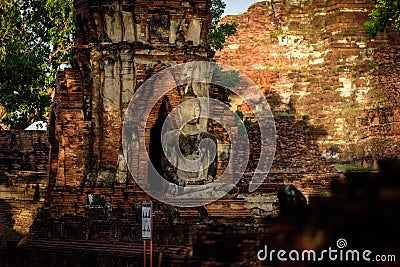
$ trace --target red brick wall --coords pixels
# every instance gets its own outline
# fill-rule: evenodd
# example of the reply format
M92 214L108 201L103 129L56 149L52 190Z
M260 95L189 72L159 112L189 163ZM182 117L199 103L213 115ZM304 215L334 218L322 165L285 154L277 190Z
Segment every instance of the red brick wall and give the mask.
M9 227L21 233L25 234L29 232L29 228L35 217L37 210L42 204L41 195L47 183L47 178L49 147L47 135L47 131L33 131L13 130L11 131L0 131L0 225L3 230ZM1 236L4 232L1 232L0 237L7 241L7 237Z
M16 174L16 172L27 172L46 173L48 164L48 140L46 131L30 131L13 130L9 131L0 131L0 173L2 180L6 172L10 174Z
M400 97L399 93L400 89L400 83L398 66L400 62L400 50L390 46L388 47L381 47L376 50L374 54L374 67L373 65L374 82L378 85L372 96L373 100L371 106L362 113L359 118L359 124L362 130L363 136L360 149L364 150L366 163L377 165L376 159L388 158L398 158L400 154L400 109L399 105Z
M153 2L143 1L106 3L89 1L75 1L75 17L77 29L73 59L74 67L59 74L57 91L50 118L49 132L51 148L49 181L44 212L52 216L84 212L87 201L87 194L92 193L100 195L114 206L132 209L133 203L149 198L136 185L127 173L127 183L116 182L115 178L120 169L122 150L121 137L123 116L133 92L146 80L159 71L170 66L190 61L207 59L208 51L204 44L211 21L209 10L212 3L208 0L191 2L172 1L166 2ZM160 105L156 105L146 125L147 146L148 148L150 131L158 117ZM192 20L198 21L201 26L199 30L199 45L189 31ZM180 103L180 95L171 91L167 96L169 104L173 107ZM143 150L141 157L133 164L147 172L147 159ZM180 28L179 34L187 39L186 42L174 41L173 25ZM100 175L110 176L107 182L102 184L98 182Z
M278 116L308 117L307 123L312 127L322 129L325 135L313 138L318 154L323 155L330 161L337 164L370 165L374 162L364 160L368 156L364 149L366 134L359 121L367 113L381 112L375 108L378 101L382 107L390 109L399 101L397 96L399 71L395 67L398 57L400 34L391 30L378 34L375 39L366 35L363 24L368 18L368 14L373 6L373 1L350 1L331 2L321 1L312 2L283 1L263 2L253 5L245 14L227 17L225 21L236 21L239 25L237 34L229 38L224 49L216 54L217 62L229 65L247 74L261 88L268 100L274 113ZM396 155L388 142L387 149L381 151L379 157ZM392 141L397 133L389 134ZM385 122L381 127L389 127ZM374 135L379 140L381 135ZM385 92L384 98L380 92Z
M398 73L395 67L398 42L397 33L380 34L375 40L367 36L361 26L373 4L359 1L299 3L298 2L273 2L273 8L265 2L254 5L243 15L226 18L239 23L238 34L228 39L225 49L217 54L217 61L238 68L256 82L269 101L275 117L277 132L277 152L271 171L258 193L265 194L264 204L273 206L277 188L283 184L294 183L308 196L326 192L331 178L337 175L323 156L335 163L363 164L368 153L367 141L373 139L384 130L390 138L398 135L395 125L397 121L396 94ZM107 64L114 64L111 73L118 84L125 76L120 72L122 56L131 57L126 63L134 76L134 91L153 74L172 65L197 59L205 59L208 51L202 46L171 44L162 29L152 32L150 22L160 12L171 20L185 19L188 24L194 13L204 22L200 39L204 41L210 17L203 9L209 6L209 1L199 1L184 5L180 2L163 3L138 1L133 4L122 4L118 13L131 12L137 19L136 31L141 32L135 41L115 40L100 22L107 24L105 16L117 16L110 6L90 6L87 1L76 1L78 27L73 68L59 75L59 84L50 124L51 168L47 201L34 228L37 235L46 236L47 227L59 229L50 235L59 238L68 236L62 229L69 233L84 220L90 223L85 226L85 238L93 237L104 240L123 239L122 229L132 222L137 223L134 206L148 197L130 178L126 184L113 182L101 187L89 179L104 170L114 175L118 170L118 157L121 151L121 119L128 103L120 98L117 107L112 105L113 95L104 91L104 70ZM105 220L101 209L96 216L86 206L88 193L99 195L112 205L117 215L112 221L122 223L119 227ZM247 193L247 186L259 158L260 135L256 123L249 130L252 152L252 159L240 184L241 193ZM153 110L146 126L146 146L150 141L150 132L158 118L161 101ZM175 91L166 95L172 108L180 102L180 97ZM147 169L147 158L143 157L135 160L136 169ZM382 94L387 94L382 108L372 106ZM338 158L328 158L327 153L338 153ZM165 223L165 216L161 215L157 218L161 224ZM71 215L70 221L62 219L53 221L48 218L66 218ZM224 136L223 130L215 129L216 135ZM97 235L92 234L96 227L103 229ZM253 205L244 200L241 207ZM395 49L384 50L388 43ZM153 97L150 92L145 101ZM245 114L251 117L251 112L246 110ZM209 210L218 210L210 205ZM379 145L379 137L374 144Z

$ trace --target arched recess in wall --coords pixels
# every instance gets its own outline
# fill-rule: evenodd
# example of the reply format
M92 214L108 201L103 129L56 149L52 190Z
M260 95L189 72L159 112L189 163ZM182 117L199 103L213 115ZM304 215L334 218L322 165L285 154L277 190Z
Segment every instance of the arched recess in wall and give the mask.
M157 118L155 122L150 131L149 150L148 149L149 158L155 169L162 176L161 159L163 154L163 150L161 141L162 129L164 123L169 113L172 109L169 99L166 95L161 101L160 106L156 105L151 114L157 114ZM151 173L153 169L149 167L149 178L156 174ZM158 113L157 111L158 108Z

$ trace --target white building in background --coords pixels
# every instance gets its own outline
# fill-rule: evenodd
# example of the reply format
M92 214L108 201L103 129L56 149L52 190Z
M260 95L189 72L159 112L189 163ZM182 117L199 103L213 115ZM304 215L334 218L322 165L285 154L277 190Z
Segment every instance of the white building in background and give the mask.
M29 126L24 130L33 131L46 131L47 129L47 122L43 121L38 121L33 123Z

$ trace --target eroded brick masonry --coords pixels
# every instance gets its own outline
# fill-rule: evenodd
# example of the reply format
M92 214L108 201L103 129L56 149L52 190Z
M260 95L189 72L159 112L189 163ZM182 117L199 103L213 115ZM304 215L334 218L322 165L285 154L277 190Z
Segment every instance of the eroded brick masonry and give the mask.
M399 153L399 67L399 52L400 38L399 33L390 28L384 32L379 32L375 38L368 37L363 25L372 9L373 1L360 1L283 1L279 1L263 2L252 5L246 13L236 16L229 16L224 20L239 23L238 33L228 39L226 47L216 54L216 60L241 70L254 80L267 97L278 122L283 117L292 117L292 121L302 121L306 116L308 125L314 128L320 136L315 143L319 153L332 163L340 164L344 163L367 167L377 166L377 159L387 157L397 157ZM310 133L309 138L314 139L315 135Z
M260 192L262 197L243 195L244 206L256 213L273 212L273 203L277 200L271 195L282 183L295 183L309 196L328 186L330 179L337 174L325 161L373 163L374 156L368 157L368 153L374 149L370 143L378 136L371 134L380 107L372 105L377 101L375 95L386 86L393 88L386 93L390 95L396 87L396 72L392 70L392 75L383 78L384 69L397 60L394 52L386 48L386 44L396 45L395 33L381 34L375 39L367 37L360 26L366 19L372 3L344 3L276 1L271 3L262 2L252 6L245 15L226 18L240 23L238 34L228 40L226 48L217 54L217 61L239 68L256 82L267 97L275 114L277 131L277 154L270 173ZM59 75L59 85L52 111L49 132L51 146L49 182L44 206L35 231L39 236L47 234L41 224L50 222L45 218L62 218L67 215L88 216L88 195L95 195L121 216L133 215L135 205L148 198L129 176L122 154L121 143L121 130L124 112L134 91L146 80L161 69L180 63L195 60L208 60L209 52L204 44L210 24L210 1L130 2L104 2L75 1L77 30L74 53L74 67ZM249 130L253 158L240 185L240 193L245 193L248 180L257 163L259 133L255 122ZM146 126L146 145L151 142L151 132L158 119L161 100L150 117ZM180 95L176 90L167 94L170 109L180 103ZM147 158L137 158L137 168L147 169ZM68 229L62 220L56 219L54 229ZM92 240L91 229L82 229L82 235ZM229 101L234 109L241 101L231 97ZM120 232L114 239L124 239L123 229L109 231ZM395 98L386 98L385 106L395 103ZM251 119L251 112L244 107L244 114ZM55 230L55 237L63 236L62 230ZM387 55L388 61L382 61L383 55ZM366 122L364 113L370 114ZM102 239L111 238L105 233ZM387 124L381 120L380 127Z
M122 128L123 116L131 98L139 86L150 77L159 71L173 65L196 60L207 60L210 51L206 49L205 41L211 22L210 10L211 0L193 1L75 1L75 18L77 30L74 48L73 67L59 74L56 94L50 117L49 133L50 149L50 160L49 180L45 195L45 202L32 229L38 238L49 237L61 239L79 239L97 241L139 241L140 233L133 225L140 225L140 216L139 207L141 202L149 198L135 183L128 171L122 152ZM156 122L163 101L161 99L150 116L146 128L146 142L149 147L151 130ZM168 106L173 107L178 106L181 97L177 91L167 93ZM143 152L133 165L146 170L148 161ZM105 216L105 206L110 208ZM167 237L173 235L166 230ZM94 202L88 200L93 196Z
M400 38L394 31L380 33L373 39L365 35L362 25L373 5L372 1L341 1L271 1L254 4L246 14L225 18L239 23L238 34L228 39L225 49L216 54L216 61L239 69L255 81L267 98L275 116L277 144L276 157L266 180L255 194L248 194L247 187L259 159L260 135L255 120L248 131L252 157L234 195L206 206L210 218L216 223L222 223L232 228L225 233L235 232L242 247L243 259L256 259L252 253L259 239L265 237L265 219L278 212L276 192L281 185L289 183L296 184L308 199L328 192L330 180L338 175L329 163L348 163L373 167L378 157L398 155L399 118L398 97L399 83L397 66L399 61L398 48ZM32 236L23 246L45 249L47 257L68 264L69 255L53 254L55 247L77 252L81 250L98 255L96 260L106 251L116 251L131 262L133 256L141 264L140 203L151 198L138 187L128 172L122 153L121 137L123 115L134 92L145 81L160 70L181 63L196 60L210 60L211 54L205 43L211 21L210 0L182 1L90 1L76 0L74 4L77 30L73 55L73 67L59 74L57 91L51 112L48 133L50 148L48 183L44 195L44 202L31 228ZM197 209L173 209L155 201L155 251L176 266L186 264L180 256L185 254L187 246L199 245L207 248L207 238L217 239L221 236L219 230L207 237L197 234L207 228L199 222ZM155 106L146 126L146 144L150 154L155 155L161 151L151 151L151 145L161 118L181 102L181 97L177 90L172 90ZM234 112L240 104L246 118L253 120L253 114L237 97L222 94L218 88L211 88L210 96L229 102ZM136 162L137 168L147 169L148 159L143 154ZM208 129L218 136L224 136L225 132L217 127ZM221 137L220 144L227 140Z
M41 193L45 188L47 184L47 176L49 149L47 134L45 131L29 131L14 130L10 131L0 131L0 225L5 227L12 228L20 233L25 234L29 232L29 229L36 215L37 209L41 207ZM1 231L0 236L2 239L5 232Z

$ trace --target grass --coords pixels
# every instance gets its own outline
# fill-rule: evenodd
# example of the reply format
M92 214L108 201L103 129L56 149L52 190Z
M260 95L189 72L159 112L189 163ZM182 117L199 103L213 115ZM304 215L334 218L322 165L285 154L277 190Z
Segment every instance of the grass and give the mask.
M365 110L365 108L351 108L347 109L345 109L344 108L343 113L352 113L361 112Z
M278 63L274 65L270 64L266 64L259 67L258 70L262 70L279 71L301 71L303 72L308 71L308 66L296 67L284 67L282 63L278 62Z
M304 116L304 114L300 113L275 113L274 116L281 117L299 117Z
M367 168L354 166L338 165L333 167L339 171L348 172L370 172L379 171L379 169L377 168Z
M365 31L365 27L363 26L357 25L359 26L356 26L350 29L357 31Z
M370 63L370 67L374 68L378 66L379 64L375 62L371 61L370 61L369 65Z
M277 37L284 34L284 30L281 28L277 31L271 32L270 35L275 38L279 38Z

